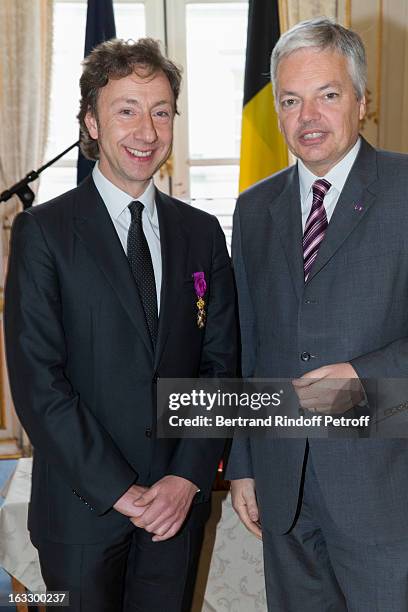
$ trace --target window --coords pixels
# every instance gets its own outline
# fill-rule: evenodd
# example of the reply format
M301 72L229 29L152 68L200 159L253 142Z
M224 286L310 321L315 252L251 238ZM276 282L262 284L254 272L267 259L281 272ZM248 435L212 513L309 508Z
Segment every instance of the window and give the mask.
M86 0L56 0L54 8L54 36L49 130L45 161L52 159L76 141L79 137L77 115L79 108L79 81L84 50L87 4ZM43 172L41 179L37 201L42 202L58 195L74 187L76 183L76 168L78 149L74 148L53 166ZM114 7L117 36L123 38L138 38L144 36L146 31L145 20L145 8L143 2L124 2L116 1ZM82 29L83 35L77 35Z
M115 0L114 5L117 36L126 39L148 35L164 40L166 35L169 56L184 67L184 81L179 106L182 114L176 118L171 180L158 178L161 188L170 190L172 194L218 216L229 239L232 212L238 191L239 157L248 1L207 0L146 0L137 2L130 0ZM80 66L83 56L87 0L56 0L54 18L54 48L49 139L45 158L47 162L78 139L78 127L76 116L78 111ZM75 186L77 149L74 149L42 174L38 201L44 201ZM84 35L78 36L80 29Z

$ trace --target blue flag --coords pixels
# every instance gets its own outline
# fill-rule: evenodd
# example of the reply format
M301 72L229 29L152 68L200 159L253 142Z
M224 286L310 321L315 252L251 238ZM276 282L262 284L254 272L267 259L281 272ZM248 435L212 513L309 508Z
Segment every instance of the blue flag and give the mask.
M116 33L113 4L112 0L88 0L84 56L85 57L90 53L95 46L104 41L116 37ZM79 150L77 169L77 185L92 171L95 162L87 160Z

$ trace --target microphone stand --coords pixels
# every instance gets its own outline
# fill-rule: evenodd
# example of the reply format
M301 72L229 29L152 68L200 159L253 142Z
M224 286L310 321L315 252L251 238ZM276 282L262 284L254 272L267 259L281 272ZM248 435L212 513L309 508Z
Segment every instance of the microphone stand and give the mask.
M73 148L79 146L79 140L73 144L47 163L37 170L33 170L26 175L27 176L8 189L4 191L0 194L0 203L9 200L13 195L17 195L22 202L24 210L31 207L35 197L34 193L28 184L33 181L39 178L39 175L47 168L53 164Z

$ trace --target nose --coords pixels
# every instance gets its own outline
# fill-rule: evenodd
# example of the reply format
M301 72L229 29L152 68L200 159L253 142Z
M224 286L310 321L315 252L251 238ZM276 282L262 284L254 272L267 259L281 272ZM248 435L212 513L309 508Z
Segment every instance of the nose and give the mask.
M157 138L157 134L155 126L152 118L150 113L146 111L142 116L134 128L134 134L137 139L147 143L151 144L155 142Z
M320 119L320 112L318 106L318 102L313 99L308 100L304 99L302 102L299 118L300 123L307 123L316 120Z

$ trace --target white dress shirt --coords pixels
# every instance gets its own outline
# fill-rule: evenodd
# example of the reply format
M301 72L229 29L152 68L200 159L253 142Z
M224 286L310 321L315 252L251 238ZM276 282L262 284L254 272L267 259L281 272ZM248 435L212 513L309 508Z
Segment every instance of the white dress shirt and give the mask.
M359 137L356 143L343 159L339 162L323 177L318 177L311 172L299 158L298 165L300 192L302 219L302 224L303 232L312 206L313 198L312 185L318 179L324 178L332 185L324 198L324 205L329 223L342 190L359 151L361 142Z
M155 202L155 188L152 178L145 191L136 199L120 189L105 177L100 170L98 162L94 166L92 174L95 185L107 209L117 233L125 253L127 253L127 240L131 219L131 214L128 207L131 202L135 200L140 201L144 206L142 214L142 223L143 229L151 255L155 279L157 299L158 313L160 309L160 294L162 278L162 265L159 224L158 219L157 208Z

